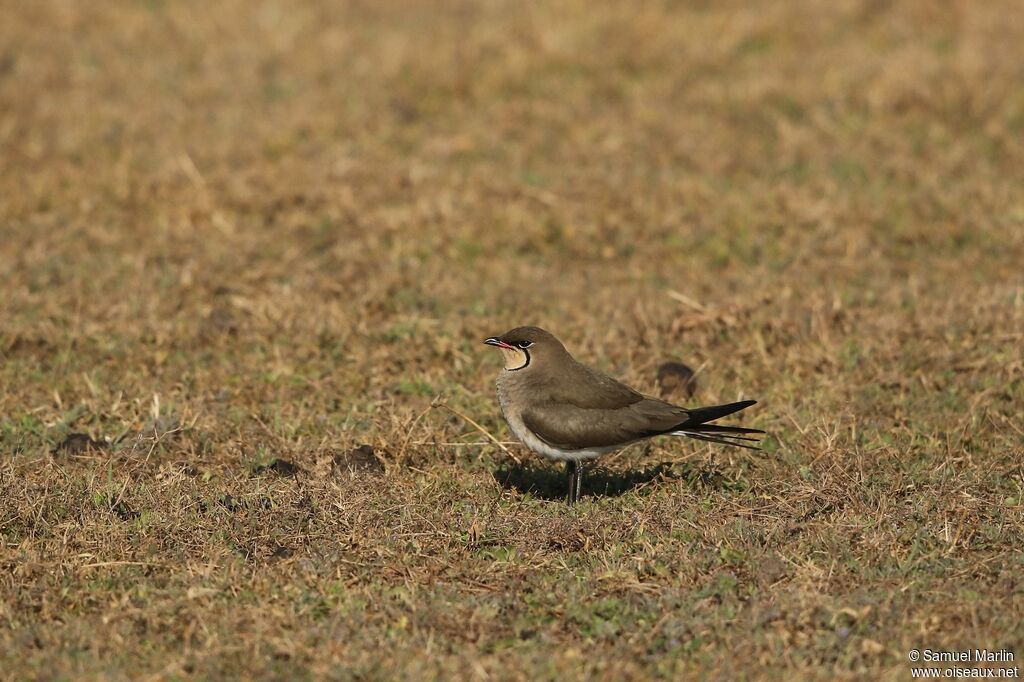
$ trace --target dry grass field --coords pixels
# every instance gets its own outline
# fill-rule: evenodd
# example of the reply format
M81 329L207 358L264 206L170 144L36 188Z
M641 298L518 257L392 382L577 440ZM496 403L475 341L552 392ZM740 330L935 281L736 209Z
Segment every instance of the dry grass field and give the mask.
M337 679L910 679L910 649L1004 648L1024 657L1024 20L1018 0L785 0L778 2L388 1L3 0L0 24L0 679L332 678ZM497 447L483 433L511 442L492 389L501 359L480 340L523 323L552 329L580 359L653 394L660 363L676 359L699 369L695 404L758 398L741 422L770 432L760 453L663 438L602 461L575 509L563 504L564 473L513 444Z

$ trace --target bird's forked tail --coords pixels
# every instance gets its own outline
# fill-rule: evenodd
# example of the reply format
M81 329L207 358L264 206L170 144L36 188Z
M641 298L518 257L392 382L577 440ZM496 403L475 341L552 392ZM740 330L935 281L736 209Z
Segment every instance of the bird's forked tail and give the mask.
M740 447L755 450L760 449L750 443L757 443L760 438L753 437L749 434L765 434L762 430L742 427L718 425L709 423L720 418L739 411L757 403L753 400L748 400L727 404L693 409L688 411L689 415L687 420L670 430L668 434L684 436L704 441Z

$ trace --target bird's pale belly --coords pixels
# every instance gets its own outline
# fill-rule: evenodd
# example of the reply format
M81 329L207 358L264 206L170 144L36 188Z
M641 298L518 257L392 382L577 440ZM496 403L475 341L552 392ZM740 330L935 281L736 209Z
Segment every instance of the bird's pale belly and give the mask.
M620 449L620 446L603 447L574 450L566 450L555 447L543 441L527 428L522 419L519 411L511 407L506 391L500 390L503 388L499 381L499 401L503 414L513 433L524 445L532 451L549 459L557 461L586 461L595 459L604 454Z
M546 443L533 434L518 417L512 418L509 414L505 413L506 420L514 434L524 445L532 451L549 459L557 461L583 461L592 460L602 455L617 449L616 447L583 449L579 450L565 450L554 447Z
M521 416L521 409L516 406L518 397L524 392L524 386L516 383L511 372L503 371L496 382L499 402L502 412L514 435L530 450L551 460L560 461L582 461L593 460L601 455L619 449L619 447L593 448L574 450L566 450L547 444L526 427Z

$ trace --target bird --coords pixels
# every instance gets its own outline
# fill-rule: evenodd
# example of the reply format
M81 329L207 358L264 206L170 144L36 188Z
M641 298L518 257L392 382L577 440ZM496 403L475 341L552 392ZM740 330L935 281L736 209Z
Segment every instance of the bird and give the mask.
M577 361L554 335L536 326L522 326L485 339L483 343L499 348L505 362L496 380L496 391L501 410L512 432L529 450L550 460L565 462L568 479L567 501L571 506L580 500L585 464L639 441L663 435L683 436L703 441L754 449L762 430L710 423L757 403L753 399L721 405L695 408L685 408L642 393Z

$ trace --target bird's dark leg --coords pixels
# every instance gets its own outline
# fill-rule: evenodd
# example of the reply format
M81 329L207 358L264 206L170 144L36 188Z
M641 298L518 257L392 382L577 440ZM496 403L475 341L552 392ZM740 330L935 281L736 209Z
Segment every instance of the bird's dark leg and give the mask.
M576 497L576 493L575 488L577 479L576 478L576 473L578 464L573 460L567 460L566 465L566 469L568 481L568 492L567 501L570 505L574 504Z
M571 505L574 500L574 493L575 475L576 463L572 460L566 460L566 468L568 483L568 490L567 503Z
M576 483L575 487L576 497L575 501L578 502L582 495L582 485L584 470L584 462L581 460L576 463Z
M567 460L567 470L569 485L568 496L567 500L569 504L574 504L579 501L581 494L581 490L583 471L584 466L582 461Z

